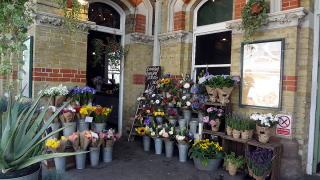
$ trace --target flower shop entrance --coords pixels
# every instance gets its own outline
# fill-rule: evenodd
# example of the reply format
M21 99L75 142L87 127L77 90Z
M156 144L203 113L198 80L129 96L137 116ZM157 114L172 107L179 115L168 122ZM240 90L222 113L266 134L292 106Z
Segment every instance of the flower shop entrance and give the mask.
M87 62L87 85L95 88L97 92L94 98L94 103L104 106L110 107L112 106L113 110L107 123L109 127L117 129L120 134L122 133L122 123L123 101L123 69L124 64L122 60L122 55L119 55L119 48L122 53L121 45L122 47L124 44L124 37L125 13L117 4L111 1L97 0L92 0L89 6L88 15L89 20L96 23L96 27L94 31L90 31L88 37Z

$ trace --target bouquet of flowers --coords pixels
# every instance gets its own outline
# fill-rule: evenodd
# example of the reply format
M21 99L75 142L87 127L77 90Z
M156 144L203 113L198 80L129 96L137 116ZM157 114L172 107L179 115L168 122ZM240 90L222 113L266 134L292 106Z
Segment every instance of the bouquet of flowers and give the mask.
M153 121L150 123L151 124L146 126L148 130L149 132L150 130L150 136L153 138L157 138L162 137L162 136L165 131L163 129L162 125L158 125Z
M176 139L178 143L183 144L189 144L191 143L193 139L192 138L188 133L187 129L186 128L181 130L180 131L175 137L175 139Z
M150 98L150 103L154 105L161 105L162 101L163 98L159 95L156 94L152 94Z
M70 90L69 91L70 95L71 95L73 100L77 101L77 102L80 106L87 105L93 99L93 95L96 93L95 89L87 86L88 87L81 88L77 86L76 86Z
M80 147L80 134L79 132L74 132L70 137L69 135L68 139L71 143L73 147L73 148L76 152Z
M185 75L187 76L184 76L182 80L178 83L180 84L179 86L182 90L183 93L185 93L189 92L194 83L190 77L190 75Z
M97 148L101 147L102 144L103 146L104 141L103 137L105 136L103 134L99 134L95 132L91 131L90 130L91 142L91 147L99 147Z
M198 95L196 96L192 99L192 103L191 106L194 111L200 112L204 112L205 110L205 97L202 95Z
M81 119L85 119L86 117L91 115L93 111L93 107L91 106L84 106L80 108L79 113L79 117L77 118Z
M66 145L68 139L66 137L62 136L61 139L56 139L56 138L48 140L45 144L45 146L49 148L53 153L61 153L65 151Z
M192 104L192 98L187 96L182 96L181 101L177 103L177 106L180 107L187 109L190 109Z
M94 118L94 122L97 123L105 123L107 120L109 116L112 111L112 109L111 108L103 107L95 106L97 107L93 107L93 111L92 113Z
M173 79L172 79L168 76L158 81L158 83L157 88L163 92L168 92L173 89L175 88L175 83Z
M175 135L176 137L175 132L175 127L170 124L165 124L162 130L164 132L161 132L162 137L166 139L166 140L173 141L175 140Z
M153 114L155 116L161 116L161 117L165 116L165 112L164 111L160 109L156 109Z
M66 109L65 107L60 113L62 114L59 117L61 122L66 123L73 122L74 120L75 115L76 111L73 107L69 105Z
M176 108L170 108L167 113L169 118L170 119L174 119L178 116L178 112Z
M142 136L147 135L151 135L147 133L147 128L145 127L139 127L135 129L138 135Z
M110 128L106 133L102 133L103 137L103 138L105 141L105 146L108 147L112 147L114 143L118 138L119 140L119 138L116 134L114 129Z
M274 127L272 126L276 125L279 120L278 116L276 115L274 115L270 113L266 114L255 113L251 114L250 119L258 122L257 123L257 124L262 127Z
M210 139L205 139L203 140L197 141L194 143L189 151L189 154L190 158L194 158L199 159L201 163L203 166L207 166L208 165L208 161L212 159L222 158L224 155L223 149L222 148L219 144L218 142L213 142L208 140Z

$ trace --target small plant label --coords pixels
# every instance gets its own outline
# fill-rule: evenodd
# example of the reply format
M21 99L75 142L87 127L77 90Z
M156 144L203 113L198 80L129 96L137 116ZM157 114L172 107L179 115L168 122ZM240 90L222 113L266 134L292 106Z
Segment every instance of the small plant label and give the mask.
M85 122L92 123L93 119L93 117L86 117L85 120Z

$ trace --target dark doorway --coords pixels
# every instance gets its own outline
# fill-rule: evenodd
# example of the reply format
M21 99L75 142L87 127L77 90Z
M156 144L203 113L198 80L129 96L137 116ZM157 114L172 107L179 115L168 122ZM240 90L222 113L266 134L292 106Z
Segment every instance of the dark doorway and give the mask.
M119 36L112 34L95 31L90 31L88 37L87 63L87 85L93 87L97 90L93 103L96 105L99 105L103 107L112 107L113 109L111 114L107 122L109 128L118 129L118 123L119 101L120 73L120 66L114 67L115 66L110 66L107 59L103 49L112 41L120 42L122 36Z

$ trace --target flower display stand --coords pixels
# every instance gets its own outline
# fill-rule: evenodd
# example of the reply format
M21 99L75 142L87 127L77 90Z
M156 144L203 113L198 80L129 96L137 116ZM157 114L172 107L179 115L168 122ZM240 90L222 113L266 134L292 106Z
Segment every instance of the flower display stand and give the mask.
M244 155L248 152L249 152L253 149L258 147L271 150L273 151L274 158L272 162L271 179L272 180L276 180L280 179L281 154L282 152L282 144L276 141L271 140L269 143L261 143L254 139L236 139L231 136L227 136L225 132L214 132L210 130L203 130L203 134L206 135L219 137L222 141L222 146L225 152L236 152L236 154L240 154Z

